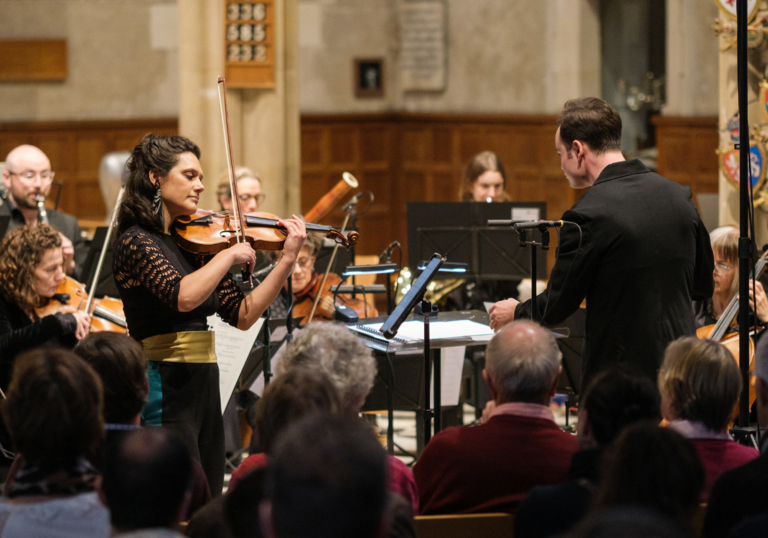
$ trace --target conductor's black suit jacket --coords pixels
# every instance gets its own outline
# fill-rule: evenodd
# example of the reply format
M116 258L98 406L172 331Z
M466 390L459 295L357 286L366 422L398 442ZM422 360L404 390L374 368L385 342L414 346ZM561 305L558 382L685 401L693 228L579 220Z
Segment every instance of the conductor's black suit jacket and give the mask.
M691 299L700 300L712 296L714 289L713 273L714 261L709 236L692 201L690 188L682 186L651 172L637 159L612 164L606 167L590 189L561 218L581 226L566 225L562 228L559 255L552 271L547 289L537 297L540 315L546 312L543 321L550 326L560 323L579 308L582 301L586 297L586 327L583 353L582 386L586 387L594 374L616 363L627 363L655 381L667 343L682 336L695 334ZM531 318L531 300L517 306L515 318Z

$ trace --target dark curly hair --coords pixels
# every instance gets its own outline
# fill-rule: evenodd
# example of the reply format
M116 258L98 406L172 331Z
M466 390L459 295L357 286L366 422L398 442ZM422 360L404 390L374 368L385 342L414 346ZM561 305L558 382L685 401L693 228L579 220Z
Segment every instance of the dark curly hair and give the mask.
M118 212L117 237L131 227L137 225L150 232L163 233L162 219L154 212L152 203L157 187L150 181L149 172L154 171L159 177L166 177L173 167L177 164L182 153L191 152L199 159L201 154L197 145L185 137L177 136L165 136L159 137L148 133L134 149L127 163L129 175L122 203Z
M34 285L34 274L36 266L40 263L44 255L48 250L61 247L61 237L55 229L48 225L41 224L33 227L26 226L12 230L5 238L0 245L0 292L7 301L14 303L26 312L31 311L43 304L44 300L38 293Z

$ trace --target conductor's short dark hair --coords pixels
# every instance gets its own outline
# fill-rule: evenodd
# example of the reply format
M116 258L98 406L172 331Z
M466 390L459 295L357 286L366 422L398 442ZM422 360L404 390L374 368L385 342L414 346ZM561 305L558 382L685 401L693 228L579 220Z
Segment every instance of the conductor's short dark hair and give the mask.
M599 155L609 151L621 151L621 143L622 121L617 111L608 103L601 99L593 97L586 97L567 101L557 117L557 124L560 129L560 137L569 151L574 141L578 140L588 145L593 152Z

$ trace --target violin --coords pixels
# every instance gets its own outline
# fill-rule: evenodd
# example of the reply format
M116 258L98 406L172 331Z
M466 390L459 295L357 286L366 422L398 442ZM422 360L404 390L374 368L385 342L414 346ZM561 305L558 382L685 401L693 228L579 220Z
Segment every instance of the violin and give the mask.
M739 298L735 295L721 315L716 324L702 327L697 330L697 339L706 338L720 342L733 356L737 364L739 364L740 349L739 332L727 332L736 321L739 310ZM754 340L749 338L749 370L751 380L749 384L749 404L750 410L756 399L755 378L751 374L754 370L755 347ZM768 261L764 256L756 264L754 279L760 278ZM732 420L737 420L739 413L739 407L737 403ZM751 328L750 333L758 332L756 328Z
M238 238L239 230L235 229L233 220L229 214L199 209L192 215L178 217L174 222L172 233L178 245L186 250L196 253L215 254L239 242ZM242 229L245 239L255 250L275 251L283 248L287 235L286 229L278 224L279 220L276 216L260 212L250 215L243 215L242 220L244 225ZM306 223L307 231L324 233L335 242L348 248L356 244L359 236L357 232L351 231L345 236L338 229L328 226Z
M342 282L342 278L333 273L329 274L324 283L318 273L313 273L311 280L305 289L295 294L295 301L292 313L293 317L301 317L307 320L316 301L318 302L313 318L315 320L335 320L334 293L330 290ZM336 294L336 303L354 309L360 318L373 317L378 315L377 309L360 299L352 297L346 294Z
M89 296L85 290L85 286L70 277L65 276L53 297L47 300L47 304L34 310L39 318L58 313L71 313L75 311L87 311L91 317L90 332L110 331L124 333L128 330L124 314L122 301L107 297L100 299L91 299L89 306Z

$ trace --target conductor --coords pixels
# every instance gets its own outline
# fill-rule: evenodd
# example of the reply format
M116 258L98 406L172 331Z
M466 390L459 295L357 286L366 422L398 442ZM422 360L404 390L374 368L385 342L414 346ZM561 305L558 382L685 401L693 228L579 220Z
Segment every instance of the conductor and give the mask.
M714 290L713 274L714 260L708 234L691 199L691 189L652 173L637 159L626 161L621 152L621 117L610 104L596 97L568 100L558 117L555 144L566 178L573 189L591 188L561 218L569 223L562 228L559 253L546 290L535 298L543 323L550 325L560 323L577 310L586 297L586 327L583 353L582 387L598 372L616 363L626 363L654 381L668 343L682 336L695 334L692 301L711 297ZM508 299L494 304L489 310L492 328L496 330L515 319L531 317L532 303Z

